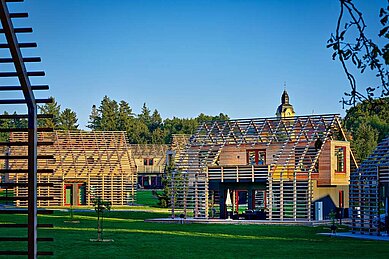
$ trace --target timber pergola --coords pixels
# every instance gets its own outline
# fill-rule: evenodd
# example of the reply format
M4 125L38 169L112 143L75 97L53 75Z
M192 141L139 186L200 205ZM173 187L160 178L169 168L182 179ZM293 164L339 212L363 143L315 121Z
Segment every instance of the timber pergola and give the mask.
M283 118L264 118L206 122L201 125L190 139L184 150L175 161L175 169L171 174L172 204L172 217L176 216L177 210L185 215L193 211L194 218L209 218L209 180L217 180L222 182L226 179L232 179L237 182L244 181L254 182L259 181L266 181L266 188L269 195L268 202L268 218L282 220L288 212L294 220L301 218L311 221L312 197L312 176L319 157L327 141L332 140L347 141L340 122L340 116L336 114L302 116ZM219 167L219 157L224 147L233 146L237 148L254 146L260 144L273 149L271 164L260 166L243 165L230 168ZM357 164L351 152L352 161ZM288 202L293 206L285 206Z
M17 144L24 147L28 150L24 156L18 156L10 157L2 154L1 159L5 159L7 165L7 160L11 159L17 161L24 160L27 166L21 170L26 174L26 183L21 184L6 181L0 184L5 189L16 187L17 188L24 188L27 192L22 196L4 197L0 198L17 202L22 201L26 202L28 210L0 210L0 214L4 214L21 213L28 214L28 224L1 224L1 228L28 228L27 237L1 237L1 241L19 241L23 242L27 241L29 247L24 251L0 251L0 255L28 255L28 258L35 258L39 255L50 255L54 253L37 250L37 241L52 241L52 238L38 238L37 233L37 227L53 227L49 224L38 224L37 219L38 210L37 209L37 199L47 200L51 198L46 196L42 197L37 197L37 191L40 187L37 181L37 176L39 172L37 160L45 158L39 156L37 152L37 146L43 144L38 141L37 136L38 129L37 124L37 118L49 117L46 115L37 115L37 105L40 103L48 103L52 101L51 99L37 99L34 95L34 90L48 90L48 85L33 85L30 81L30 77L43 76L46 74L42 71L28 71L25 63L42 61L39 57L24 57L21 50L23 48L33 48L37 47L37 43L20 43L18 40L18 34L32 33L32 28L14 28L13 19L28 18L28 13L18 13L9 11L7 2L23 2L23 0L0 0L0 16L2 28L0 29L0 33L5 35L6 43L1 43L0 48L9 50L8 55L2 56L0 63L14 65L7 67L12 71L0 72L1 83L0 91L17 92L21 92L23 97L19 99L4 99L0 100L0 104L4 105L24 104L27 108L27 114L0 115L2 120L19 119L27 119L28 123L28 128L2 128L0 132L8 132L21 131L26 132L26 141ZM13 173L12 169L6 168L1 170L2 174ZM10 147L16 144L11 141L7 143L1 143L2 146ZM49 131L53 129L39 129L43 131ZM19 173L22 171L18 171L14 173Z
M39 162L39 167L48 172L38 175L38 182L42 184L50 184L50 186L42 187L39 191L40 196L50 195L54 199L46 201L38 201L38 206L92 205L94 197L98 197L111 202L112 205L128 205L134 203L135 195L136 173L134 164L131 159L131 153L127 143L127 137L125 132L105 131L54 131L54 134L39 133L38 138L43 142L53 141L53 146L43 146L38 148L40 155L52 154L54 159ZM9 175L10 180L17 182L24 182L28 179L26 174L19 173ZM10 148L10 155L23 155L27 151L22 147L16 146ZM16 170L25 167L25 161L10 161L9 167ZM10 138L15 142L22 142L27 136L23 133L13 133ZM14 190L16 194L23 194L24 190L17 187ZM25 205L21 200L17 205Z
M351 174L350 185L350 205L352 209L352 229L353 233L358 233L376 235L380 235L383 230L379 227L385 225L384 219L379 216L382 215L388 216L389 196L389 137L378 144L376 148L368 158L362 162L361 166L356 171Z

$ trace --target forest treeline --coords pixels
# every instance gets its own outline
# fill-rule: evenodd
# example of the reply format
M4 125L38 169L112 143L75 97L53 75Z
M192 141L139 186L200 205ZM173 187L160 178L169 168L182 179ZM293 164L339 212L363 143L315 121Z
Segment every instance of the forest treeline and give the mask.
M117 101L104 96L99 105L92 106L87 127L92 130L97 131L126 131L130 142L136 144L167 144L171 142L171 136L174 134L193 134L197 128L199 124L205 121L224 120L229 120L228 115L221 113L216 116L212 116L201 113L195 118L178 118L176 117L163 119L157 109L150 111L145 102L139 114L134 113L128 102L123 100ZM387 97L362 102L346 111L346 115L343 121L345 127L350 141L357 159L361 161L368 156L382 139L389 136L389 98ZM53 114L53 119L41 119L38 121L40 126L45 127L53 127L54 129L71 130L78 130L79 128L77 113L68 108L62 110L60 105L54 99L53 103L43 105L39 107L40 113L45 114ZM0 121L0 127L5 128L18 128L27 126L26 120L20 119ZM4 139L4 135L0 137Z
M130 142L134 144L166 144L171 143L171 138L173 134L193 134L197 128L199 124L205 121L222 120L229 120L228 116L222 113L216 116L212 116L201 113L195 118L180 118L176 117L163 119L157 109L150 111L145 102L139 114L134 113L128 102L122 100L118 102L105 95L99 105L92 106L87 127L93 131L126 131ZM60 105L55 100L51 103L45 104L39 107L39 112L43 114L52 114L54 118L46 119L39 119L38 124L42 127L50 127L59 130L79 130L78 118L76 112L68 108L62 110ZM8 120L0 121L0 127L19 128L27 126L27 121L23 119Z

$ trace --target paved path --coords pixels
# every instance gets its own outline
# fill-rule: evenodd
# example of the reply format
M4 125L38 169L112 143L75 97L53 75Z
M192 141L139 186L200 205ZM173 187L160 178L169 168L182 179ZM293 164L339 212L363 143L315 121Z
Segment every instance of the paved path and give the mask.
M354 238L372 240L389 241L389 237L388 235L384 236L371 235L367 234L360 234L356 233L354 234L350 232L339 232L335 234L337 235L333 235L330 233L319 233L317 234L324 235L325 235L337 237L341 237Z
M296 220L298 221L290 220L282 220L284 221L276 220L238 220L216 219L200 219L188 218L184 219L176 218L159 218L155 219L146 219L145 222L165 223L186 224L194 223L205 224L249 224L272 225L303 225L307 226L324 225L328 225L332 222L330 220L316 221Z

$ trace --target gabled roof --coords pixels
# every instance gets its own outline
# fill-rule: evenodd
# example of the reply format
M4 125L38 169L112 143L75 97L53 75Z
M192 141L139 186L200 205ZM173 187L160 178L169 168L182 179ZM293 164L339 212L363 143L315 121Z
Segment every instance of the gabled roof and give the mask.
M330 139L335 139L347 141L340 122L340 116L336 114L327 114L325 115L320 115L300 116L284 118L261 118L206 122L202 124L191 138L187 147L178 160L177 166L183 168L196 167L196 162L198 167L202 167L215 164L218 156L225 145L249 145L264 144L267 146L274 144L278 144L273 165L277 165L279 170L283 170L287 167L293 166L296 172L300 163L295 163L294 153L297 146L300 147L300 162L303 163L309 157L309 163L305 162L308 169L312 171L320 153L324 143ZM312 149L317 142L321 144ZM199 157L201 161L199 165Z
M38 146L38 155L53 155L55 160L39 161L38 166L43 169L49 168L61 173L76 172L80 174L94 172L115 173L119 172L129 174L136 170L130 159L130 154L127 143L125 132L117 131L67 131L57 130L53 132L43 132L38 134L38 141L53 141L53 146ZM24 142L27 138L27 134L23 132L14 132L9 135L12 142ZM9 149L12 155L19 155L26 154L27 151L25 147L14 146ZM26 161L22 160L10 161L10 167L15 169L27 167Z

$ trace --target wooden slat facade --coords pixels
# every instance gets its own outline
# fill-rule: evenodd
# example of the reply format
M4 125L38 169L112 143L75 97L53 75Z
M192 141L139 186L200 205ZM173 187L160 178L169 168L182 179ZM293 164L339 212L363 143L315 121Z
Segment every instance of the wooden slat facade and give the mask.
M92 199L98 196L108 201L111 201L112 205L126 205L134 203L136 188L136 175L135 166L131 159L131 152L128 147L125 132L111 132L95 131L91 132L79 131L56 131L52 133L40 133L38 137L40 141L53 141L55 145L46 147L44 146L38 148L38 155L52 154L54 159L43 161L39 161L38 165L39 169L53 169L52 173L42 173L38 175L38 183L52 183L53 186L41 187L38 192L38 196L53 196L54 200L38 201L38 206L61 206L73 204L74 205L92 205ZM22 173L10 173L8 176L9 181L17 183L25 182L27 175ZM10 169L22 169L26 167L26 161L20 160L14 161L9 159L9 165ZM21 147L9 147L10 152L9 155L25 155L26 149ZM14 142L22 141L26 138L26 134L22 133L12 133L10 137ZM26 192L26 188L20 187L15 187L14 191L16 195L23 194ZM25 205L22 200L15 205ZM73 197L66 197L66 192Z
M342 129L339 115L322 115L302 116L283 118L268 118L205 122L190 139L184 149L176 159L176 170L171 174L172 184L172 216L174 217L177 209L185 214L193 209L195 217L206 218L210 215L209 210L215 191L211 185L217 181L226 182L226 186L232 186L231 182L264 182L263 189L267 193L266 202L268 219L282 220L287 218L312 220L313 202L325 195L338 191L346 191L347 196L350 172L350 161L355 164L349 145ZM248 154L250 150L264 150L265 156L263 165L248 166ZM336 147L341 147L344 152L344 162L342 172L336 172ZM326 188L326 192L321 191Z
M389 208L389 137L380 142L372 154L364 161L358 169L352 173L350 184L350 206L352 209L352 232L357 233L376 235L380 235L383 230L379 226L380 224L384 225L383 219L379 216L384 215L388 216Z

